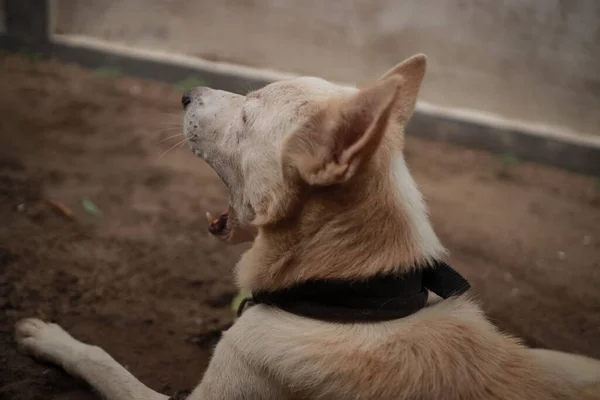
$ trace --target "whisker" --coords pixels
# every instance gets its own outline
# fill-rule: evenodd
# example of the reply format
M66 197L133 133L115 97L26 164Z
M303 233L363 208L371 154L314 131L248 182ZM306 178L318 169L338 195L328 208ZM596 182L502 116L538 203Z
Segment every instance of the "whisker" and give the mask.
M183 114L181 112L177 113L161 112L159 110L158 114L161 115L165 116L172 117L182 118Z
M180 125L178 126L172 126L163 128L157 131L157 133L161 133L174 130L177 129L182 130L182 126Z
M162 143L168 140L176 137L181 136L184 134L182 133L178 133L178 134L170 136L167 137L159 141L158 143Z
M184 125L181 123L164 123L162 124L154 124L156 125L155 127L160 130L161 129L165 130L170 129L180 128Z
M169 127L179 126L183 125L182 122L183 121L178 120L177 122L165 121L161 124L162 126Z
M244 91L243 95L246 96L251 92L255 90L257 90L257 88L253 87L253 85L248 82L245 82L244 85Z
M185 139L179 142L172 146L167 150L159 156L158 156L156 160L158 161L159 160L169 152L179 146L185 143L189 140L189 138L185 138Z

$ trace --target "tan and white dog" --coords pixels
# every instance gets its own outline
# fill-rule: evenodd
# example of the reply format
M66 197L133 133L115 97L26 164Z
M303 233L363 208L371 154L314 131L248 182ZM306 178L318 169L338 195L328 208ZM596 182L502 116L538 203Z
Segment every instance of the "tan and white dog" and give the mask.
M405 125L413 113L426 66L426 57L418 54L395 67L372 85L362 88L343 87L317 78L306 77L273 83L246 96L205 88L194 88L182 98L185 108L184 131L194 153L211 165L227 185L230 195L229 210L210 225L211 233L229 242L253 241L252 247L243 255L235 270L239 286L254 291L276 290L312 279L362 280L380 274L405 272L444 256L444 250L432 228L422 198L406 167L403 155ZM370 323L333 323L302 317L262 303L249 308L222 337L202 381L188 399L375 399L379 400L454 399L600 399L600 362L583 356L526 348L519 341L500 332L485 317L478 304L465 295L434 301L406 318ZM16 325L16 336L19 346L30 354L59 365L72 374L85 379L108 400L167 399L142 384L100 348L77 341L57 325L27 318Z

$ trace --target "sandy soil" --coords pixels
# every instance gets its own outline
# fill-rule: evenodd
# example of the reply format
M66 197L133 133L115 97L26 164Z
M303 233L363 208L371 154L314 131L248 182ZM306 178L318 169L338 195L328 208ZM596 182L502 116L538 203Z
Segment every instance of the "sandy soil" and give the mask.
M232 322L229 304L235 292L230 272L242 249L222 246L207 235L204 211L219 212L227 194L216 175L184 147L167 151L182 137L167 138L179 133L179 93L169 85L127 78L112 78L76 67L4 56L0 73L0 331L0 399L94 399L92 391L51 365L39 364L17 352L12 336L12 326L19 317L36 316L57 321L80 339L102 346L150 387L166 393L193 386L199 381L219 332ZM515 163L483 153L444 144L408 139L407 160L428 199L435 228L451 251L451 263L470 279L491 318L504 329L524 338L530 344L600 356L600 187L595 179L523 162ZM103 213L95 217L82 209L82 199L91 199ZM63 204L73 212L73 220L58 211L52 202Z

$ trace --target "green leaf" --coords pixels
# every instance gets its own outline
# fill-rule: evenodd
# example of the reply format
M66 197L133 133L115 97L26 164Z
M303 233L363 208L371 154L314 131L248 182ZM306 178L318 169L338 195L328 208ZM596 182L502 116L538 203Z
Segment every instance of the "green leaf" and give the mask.
M25 48L24 48L19 51L19 55L24 58L31 62L35 62L41 59L42 55L39 53L33 52Z
M514 155L510 153L505 153L503 154L499 154L495 156L496 161L499 163L502 168L507 168L505 169L516 167L520 164L520 160Z
M118 67L110 66L104 66L106 67L101 67L97 69L96 69L95 73L99 76L107 78L114 79L121 77L123 75L122 71Z
M85 198L81 200L82 208L83 208L85 212L96 217L98 217L102 216L102 211L90 200L86 198Z
M185 91L194 87L201 86L205 86L206 82L200 78L199 78L195 76L190 76L174 85L175 89L180 92L185 92Z

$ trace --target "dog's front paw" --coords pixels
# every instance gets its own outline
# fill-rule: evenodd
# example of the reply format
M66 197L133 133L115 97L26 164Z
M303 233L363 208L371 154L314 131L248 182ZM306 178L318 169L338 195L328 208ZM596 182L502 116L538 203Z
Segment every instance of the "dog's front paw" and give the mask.
M15 339L20 349L26 353L33 356L65 367L70 361L75 360L83 345L82 343L76 340L58 325L53 323L47 323L41 320L32 318L20 320L16 325L15 330Z

